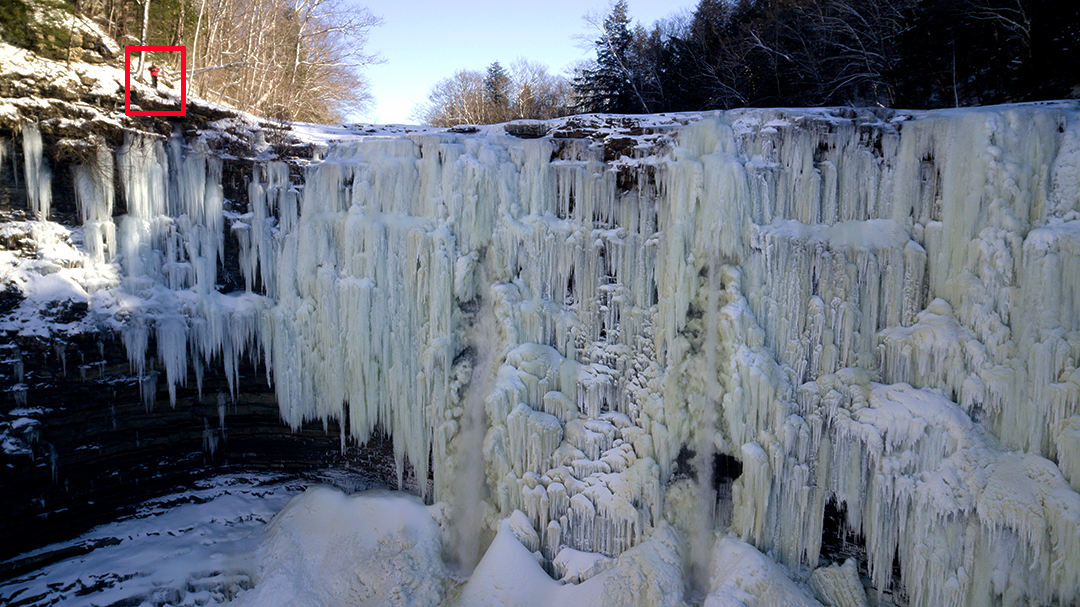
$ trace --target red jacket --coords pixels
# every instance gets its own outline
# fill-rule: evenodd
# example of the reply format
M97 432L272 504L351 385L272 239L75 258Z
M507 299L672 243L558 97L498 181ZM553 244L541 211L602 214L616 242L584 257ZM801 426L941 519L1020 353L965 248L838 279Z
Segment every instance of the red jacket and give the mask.
M150 75L153 77L158 77L160 73L160 69L158 67L154 66L149 68Z

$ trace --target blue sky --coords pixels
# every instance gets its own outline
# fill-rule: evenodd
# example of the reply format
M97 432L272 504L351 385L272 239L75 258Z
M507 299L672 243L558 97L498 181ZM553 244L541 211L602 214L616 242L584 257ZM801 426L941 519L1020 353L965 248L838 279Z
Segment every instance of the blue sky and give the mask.
M580 36L596 39L597 33L590 29L583 18L586 13L608 14L610 5L608 0L457 1L451 0L386 0L366 2L353 0L383 18L383 25L372 29L366 51L379 53L385 62L365 69L376 103L369 113L351 117L359 121L387 124L416 122L411 117L417 105L425 101L433 85L460 69L481 70L496 60L507 66L520 56L547 65L552 73L562 73L577 61L593 57L592 50L581 48ZM698 1L629 0L630 14L634 20L648 26L658 19L695 6Z

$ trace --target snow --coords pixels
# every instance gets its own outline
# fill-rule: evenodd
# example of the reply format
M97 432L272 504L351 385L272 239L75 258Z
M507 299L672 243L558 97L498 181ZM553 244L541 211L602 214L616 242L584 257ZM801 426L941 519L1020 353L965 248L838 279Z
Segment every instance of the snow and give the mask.
M10 124L35 123L40 112L65 107L71 111L69 115L81 117L70 119L83 124L93 123L97 126L119 127L123 123L128 122L121 112L108 112L92 104L78 100L80 96L91 99L111 100L122 106L124 98L123 50L91 21L80 18L77 25L84 30L83 36L99 41L113 54L112 64L93 65L79 61L55 61L39 56L28 50L0 42L0 77L11 86L12 97L0 98L0 117L8 120ZM131 86L144 96L157 95L162 102L170 99L170 93L155 91L148 86L133 80ZM39 97L43 89L58 92L64 100ZM178 99L178 94L173 94L172 100Z
M65 307L96 304L91 294L116 286L119 281L117 269L108 265L95 263L76 243L80 236L79 232L51 222L30 220L23 222L7 222L0 229L0 238L25 248L0 251L0 284L20 297L19 304L0 320L0 329L23 336L47 337L68 335L96 330L97 322L78 318L61 323L56 317L64 312Z
M719 538L714 545L713 566L710 582L711 591L704 601L704 607L753 607L771 605L785 605L793 607L819 607L820 605L805 588L797 584L774 562L750 545L736 538L728 536Z
M26 409L18 408L10 410L7 415L0 418L0 449L9 456L32 456L33 452L31 446L37 439L37 427L41 423L39 417L51 411L44 409ZM20 383L15 386L25 389Z
M552 561L552 565L557 575L561 581L575 584L584 581L609 568L613 562L612 559L601 554L584 552L568 548L562 548Z
M673 545L671 528L661 528L652 539L624 553L607 570L579 584L560 584L546 574L535 557L518 540L507 521L499 525L498 533L472 575L449 605L516 607L555 607L648 606L673 607L681 605L682 587L679 559Z
M242 601L327 604L347 595L405 604L680 605L689 584L706 605L861 605L906 596L910 606L1068 604L1080 599L1080 315L1080 107L1064 102L938 112L779 109L633 118L586 116L552 121L541 139L519 139L505 126L447 131L396 127L294 125L293 132L319 149L298 182L286 164L261 158L253 167L246 213L224 213L220 163L204 140L130 135L115 155L102 150L76 175L82 225L68 240L46 220L25 223L41 259L6 251L2 266L35 310L44 301L85 301L99 325L119 328L136 377L160 372L171 393L204 365L223 363L234 387L239 356L262 358L286 423L348 419L351 438L364 443L377 428L391 434L398 468L432 480L421 496L437 506L388 495L354 498L314 489L278 516L260 553L261 578ZM849 535L865 538L865 562L822 563L823 512L830 501L844 507ZM215 285L227 238L236 238L246 291L222 295ZM722 495L708 481L716 453L736 458L743 472ZM107 179L115 161L128 213L114 218ZM19 331L55 330L21 317L23 307L2 321ZM22 138L32 165L37 142L30 129ZM605 162L605 145L618 141L619 158ZM590 128L590 139L563 137Z
M429 509L413 496L383 492L364 492L348 496L331 487L315 486L291 501L266 528L257 553L258 572L253 589L242 594L233 604L263 607L330 604L416 606L438 604L443 597L449 575L441 557L442 545L440 531Z
M339 125L328 125L300 122L291 122L287 124L291 135L302 141L323 145L329 148L330 144L346 141L354 140L358 137L371 138L381 137L388 138L397 138L413 133L424 133L441 131L432 127L409 125L385 124L351 123Z
M51 545L19 557L24 558L71 551L75 554L39 570L0 581L0 602L5 604L58 605L65 607L122 604L166 604L182 607L225 604L251 586L257 573L255 554L265 524L300 490L283 477L256 474L250 475L225 475L198 482L194 488L141 504L135 514L96 528L71 541Z

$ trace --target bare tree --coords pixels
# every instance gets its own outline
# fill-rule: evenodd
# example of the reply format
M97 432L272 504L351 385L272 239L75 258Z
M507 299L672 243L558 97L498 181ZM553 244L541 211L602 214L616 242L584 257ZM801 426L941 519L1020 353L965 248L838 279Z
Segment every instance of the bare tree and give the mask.
M575 103L573 89L569 80L561 76L551 74L544 65L524 59L518 59L511 66L511 79L514 95L511 106L514 118L547 119L569 114Z
M149 16L150 0L143 0L143 13L142 26L140 40L140 45L147 46L147 36L149 21ZM137 69L137 79L145 81L144 70L146 51L141 51Z
M489 123L489 117L485 111L484 94L484 77L481 72L472 70L460 70L451 77L441 80L432 89L426 105L418 109L416 116L423 123L440 127L448 127L460 124L482 124Z
M358 70L378 60L378 56L364 52L368 31L380 22L370 11L349 5L342 0L198 0L199 6L188 76L192 92L206 98L258 114L287 112L289 120L340 121L349 111L362 109L370 100L366 82Z

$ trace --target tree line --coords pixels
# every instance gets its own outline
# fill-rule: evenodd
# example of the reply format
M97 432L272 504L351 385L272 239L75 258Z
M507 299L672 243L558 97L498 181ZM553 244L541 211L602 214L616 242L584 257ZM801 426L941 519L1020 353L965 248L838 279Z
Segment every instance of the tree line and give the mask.
M592 57L567 76L550 73L544 66L521 58L506 67L497 61L483 70L461 70L437 84L414 117L428 124L494 123L520 118L546 118L586 112L648 113L773 106L872 105L917 109L1080 97L1080 3L1051 0L699 0L695 7L646 26L633 21L628 0L616 0L605 15L593 19ZM185 45L188 50L187 78L193 94L257 114L290 120L340 122L347 114L365 109L371 98L360 69L379 59L365 50L368 31L380 21L368 10L341 0L40 0L60 4L94 19L121 45ZM149 58L171 71L175 82L178 63L172 54ZM0 24L9 38L15 13L0 11ZM23 0L9 0L15 8L23 7Z
M589 19L597 35L592 43L594 58L576 68L568 81L553 76L549 82L558 82L557 103L546 105L543 112L506 111L503 103L492 103L484 83L492 80L492 65L486 74L466 70L437 84L419 116L430 124L499 122L510 117L545 118L574 113L650 113L755 107L880 106L926 109L1080 97L1080 13L1080 3L1045 0L700 0L695 7L647 26L633 22L627 0L617 0L606 15Z
M546 66L520 58L512 64L509 71L497 61L489 65L484 72L473 70L460 70L450 77L440 81L432 89L427 104L421 106L415 113L415 118L428 125L446 127L462 124L493 124L522 118L547 119L567 114L572 111L575 98L569 79L548 73Z
M919 109L1080 97L1080 3L1045 0L701 0L692 11L663 20L647 27L632 24L627 0L618 0L602 22L592 64L578 72L573 81L579 112L649 113L762 106L875 105Z

